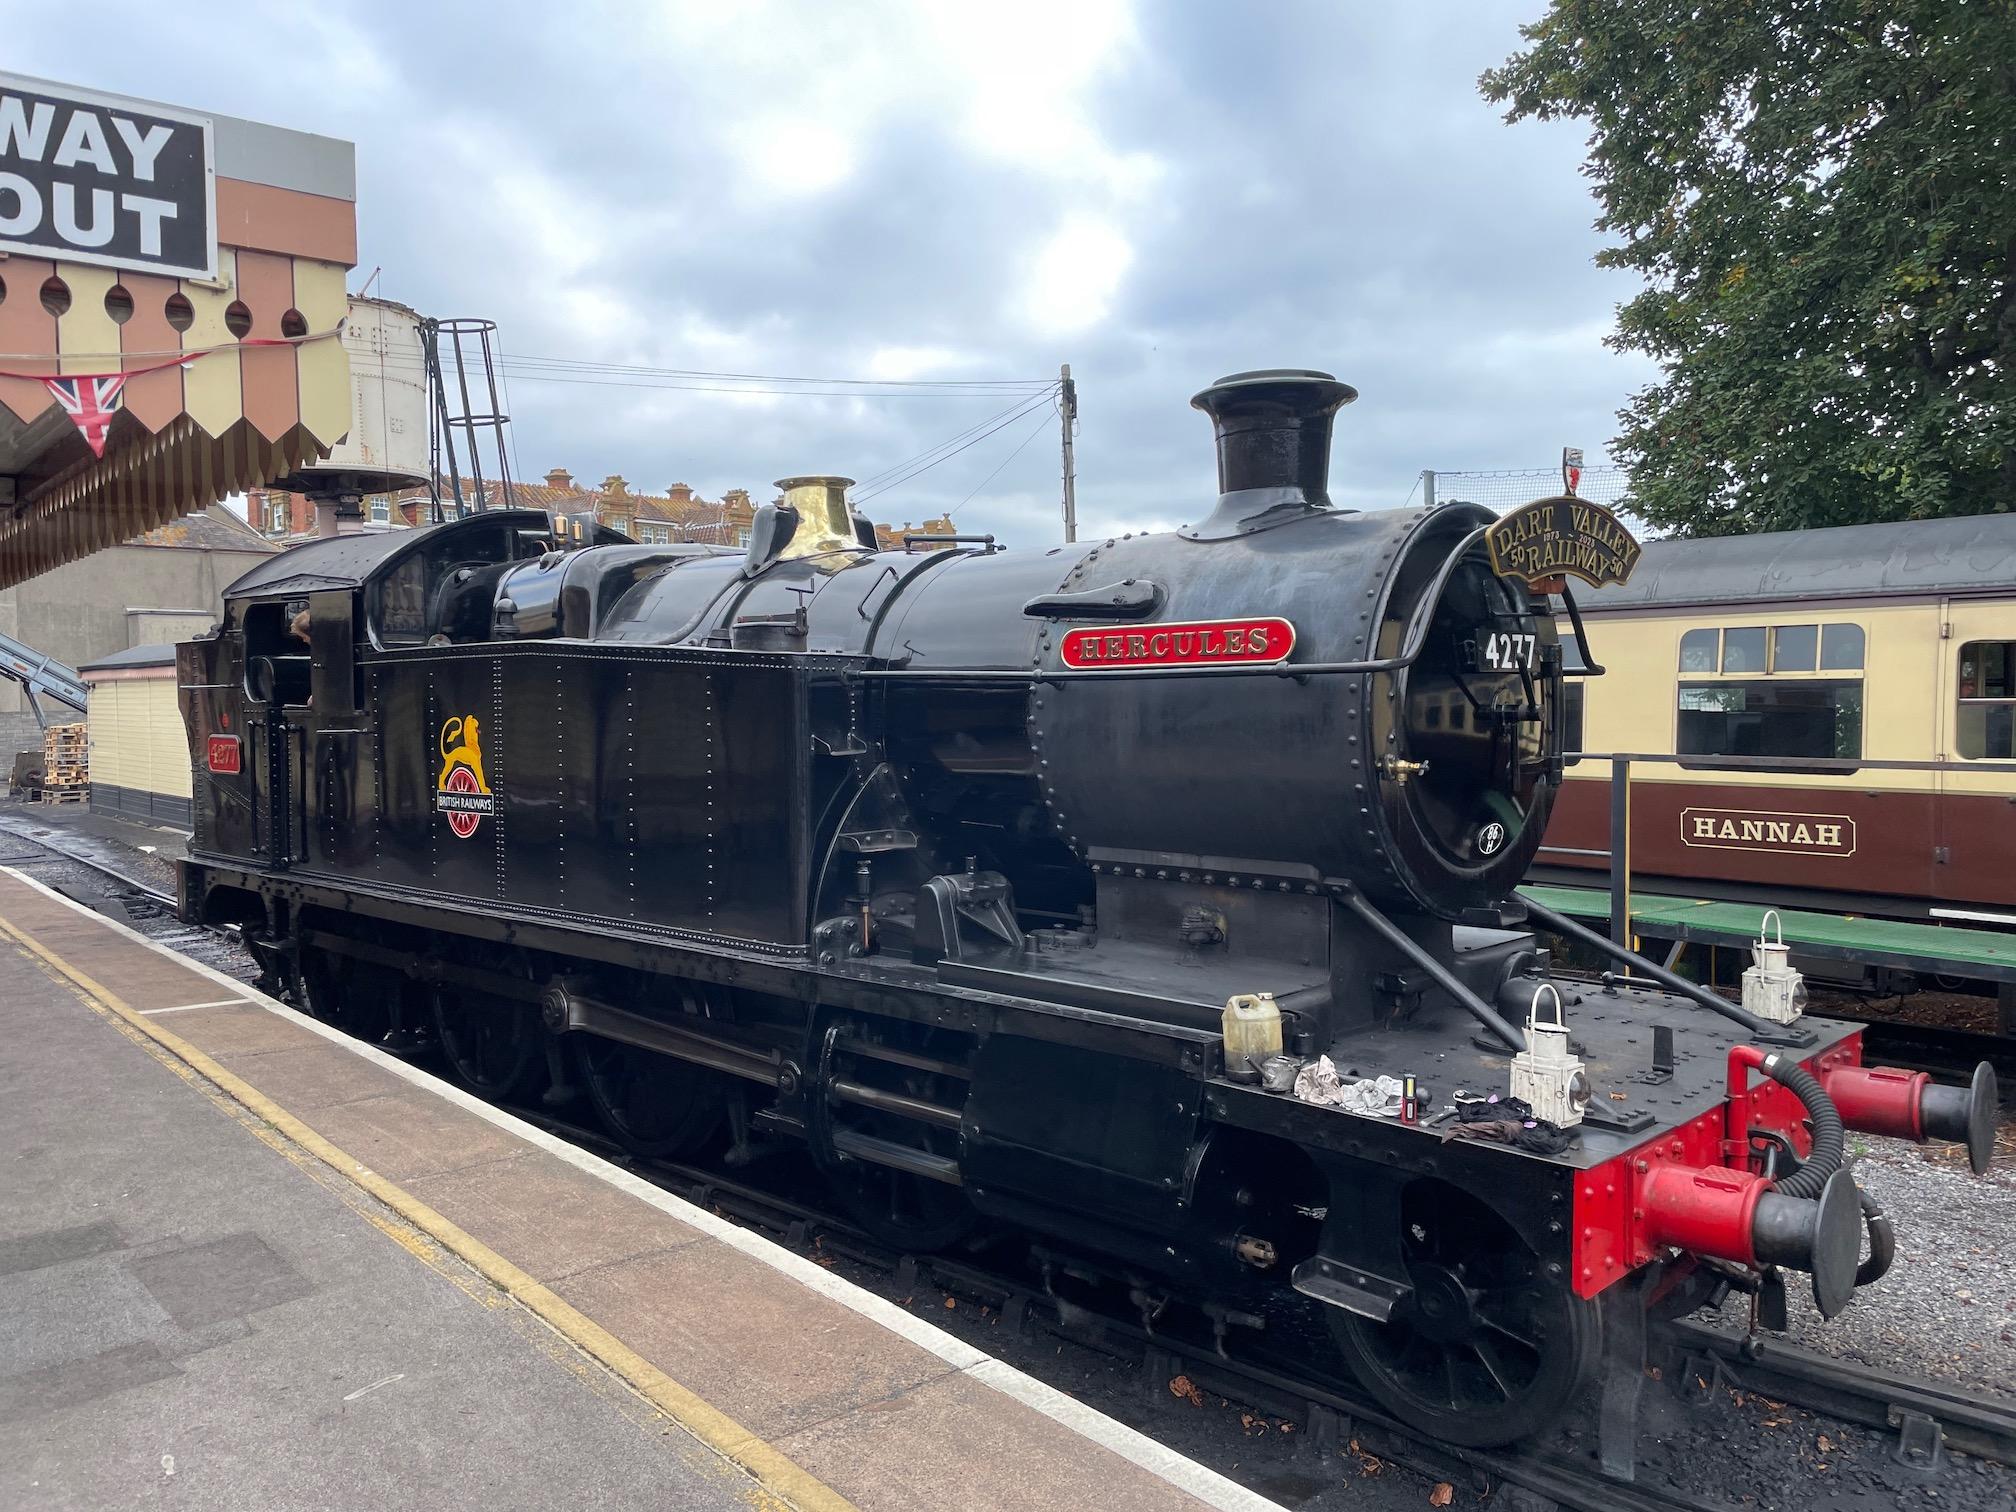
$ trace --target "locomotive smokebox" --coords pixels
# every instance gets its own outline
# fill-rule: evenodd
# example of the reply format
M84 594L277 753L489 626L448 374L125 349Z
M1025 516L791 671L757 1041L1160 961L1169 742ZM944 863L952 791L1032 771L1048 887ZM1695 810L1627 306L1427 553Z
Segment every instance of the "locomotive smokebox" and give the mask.
M1359 511L1332 507L1327 484L1333 416L1357 391L1324 372L1276 368L1224 377L1191 400L1213 423L1220 494L1201 525L1092 545L1020 609L1039 626L1026 662L1038 676L1023 712L1044 800L1060 837L1100 875L1146 880L1229 879L1248 889L1309 893L1336 883L1450 921L1507 896L1537 849L1554 789L1560 661L1545 601L1493 572L1483 536L1494 515L1475 505ZM966 623L940 631L916 614L899 629L907 648L972 636ZM970 621L972 591L958 605Z
M1192 398L1191 405L1210 417L1214 426L1220 494L1215 510L1202 526L1184 532L1193 539L1210 539L1235 531L1241 522L1275 509L1330 507L1327 485L1333 420L1336 410L1358 398L1356 389L1321 371L1297 369L1268 369L1227 375Z

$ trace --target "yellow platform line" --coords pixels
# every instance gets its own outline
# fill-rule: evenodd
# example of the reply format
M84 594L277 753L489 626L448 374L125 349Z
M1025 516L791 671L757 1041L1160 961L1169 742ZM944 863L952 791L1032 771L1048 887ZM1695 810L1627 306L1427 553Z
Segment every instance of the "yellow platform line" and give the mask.
M857 1505L812 1475L779 1450L676 1381L543 1284L393 1182L359 1162L190 1043L150 1019L4 918L0 918L1 932L76 987L91 1005L147 1037L266 1123L436 1241L583 1351L603 1364L693 1436L749 1473L761 1486L800 1512L861 1512Z

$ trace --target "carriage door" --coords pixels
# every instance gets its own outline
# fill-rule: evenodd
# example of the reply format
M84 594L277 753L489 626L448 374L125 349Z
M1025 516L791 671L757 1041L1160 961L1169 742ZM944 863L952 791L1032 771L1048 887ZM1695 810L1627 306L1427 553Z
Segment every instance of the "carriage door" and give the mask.
M2016 846L2016 772L1964 769L1973 763L2006 764L2016 759L2016 621L2005 602L1950 600L1942 604L1941 624L1937 755L1960 768L1935 774L1934 907L1958 912L1966 923L1968 914L1992 914L1994 922L2016 922L2016 874L2007 863Z

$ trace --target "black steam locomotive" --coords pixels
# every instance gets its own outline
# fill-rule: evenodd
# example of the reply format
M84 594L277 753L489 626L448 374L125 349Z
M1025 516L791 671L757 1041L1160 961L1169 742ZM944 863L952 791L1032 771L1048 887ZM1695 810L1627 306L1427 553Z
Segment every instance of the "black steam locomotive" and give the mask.
M1532 930L1587 933L1516 898L1560 781L1561 650L1547 596L1494 569L1482 508L1347 512L1326 496L1332 416L1355 392L1320 372L1274 371L1227 377L1193 400L1215 423L1221 495L1194 527L1020 554L964 537L949 549L880 551L835 477L786 479L743 551L648 545L531 511L489 511L424 530L321 540L272 559L232 586L220 630L180 649L181 692L196 773L196 834L180 882L186 920L238 923L262 965L316 1015L397 1046L424 1033L485 1094L586 1099L630 1149L665 1156L716 1138L739 1160L786 1141L806 1148L854 1213L898 1244L945 1247L982 1222L1037 1232L1189 1296L1264 1300L1288 1287L1317 1303L1363 1383L1401 1417L1453 1441L1503 1443L1549 1424L1593 1371L1605 1333L1628 1349L1649 1307L1684 1310L1730 1284L1773 1287L1783 1266L1808 1272L1827 1312L1883 1267L1888 1233L1839 1168L1847 1126L1965 1140L1983 1161L1992 1093L1863 1069L1852 1025L1765 1021L1636 959L1600 981L1559 975Z

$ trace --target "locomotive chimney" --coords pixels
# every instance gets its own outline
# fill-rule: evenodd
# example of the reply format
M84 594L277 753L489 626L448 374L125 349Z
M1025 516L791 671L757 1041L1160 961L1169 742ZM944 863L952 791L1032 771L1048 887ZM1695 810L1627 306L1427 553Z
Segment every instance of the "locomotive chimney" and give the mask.
M1277 368L1227 375L1190 401L1213 420L1221 494L1215 510L1202 526L1181 532L1191 539L1212 539L1241 533L1255 517L1276 509L1298 512L1331 507L1326 485L1334 411L1357 397L1357 391L1326 372Z
M820 475L785 478L776 482L784 497L773 507L781 517L788 517L793 524L787 539L780 541L771 559L819 556L860 546L856 522L844 492L855 480L840 476Z

